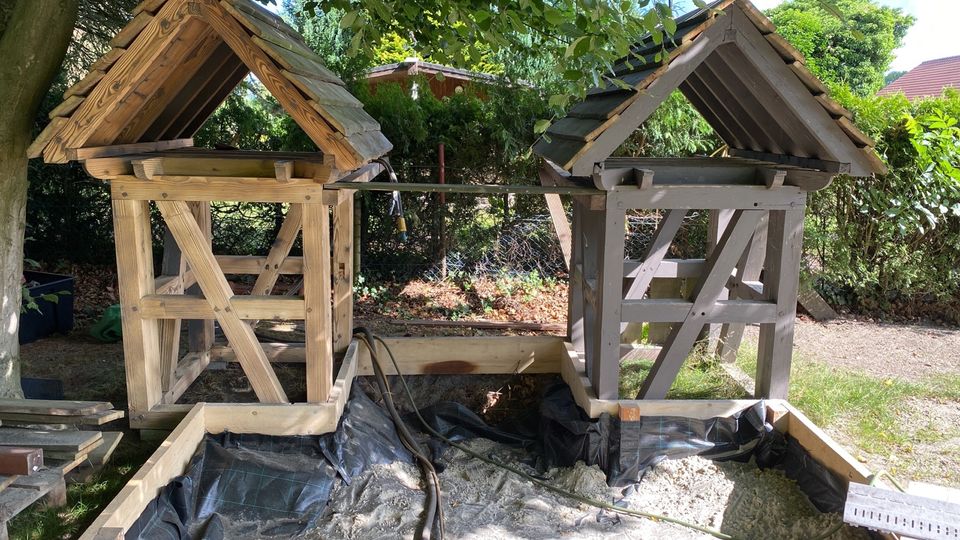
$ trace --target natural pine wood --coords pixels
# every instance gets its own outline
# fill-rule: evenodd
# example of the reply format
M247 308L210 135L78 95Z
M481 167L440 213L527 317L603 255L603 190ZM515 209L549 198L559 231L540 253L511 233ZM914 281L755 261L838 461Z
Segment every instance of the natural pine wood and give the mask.
M303 294L306 308L305 323L307 401L313 403L323 403L329 398L333 375L332 370L333 363L330 266L331 262L329 208L323 204L302 204L303 223L302 229L304 285Z
M347 195L333 209L332 219L333 237L333 255L332 262L333 284L333 349L335 353L344 352L351 341L353 328L353 285L354 275L353 271L354 245L354 192L344 190L340 192Z
M250 326L244 323L234 310L231 302L233 292L218 266L204 234L186 203L182 201L167 201L159 200L157 205L166 223L181 249L209 303L213 308L215 317L229 340L237 352L241 364L259 400L268 403L287 403L287 398Z
M146 412L161 401L161 389L159 323L154 320L142 319L139 310L139 302L142 297L153 293L154 287L152 244L149 203L145 201L113 200L113 207L120 303L121 303L124 356L129 408L131 417Z

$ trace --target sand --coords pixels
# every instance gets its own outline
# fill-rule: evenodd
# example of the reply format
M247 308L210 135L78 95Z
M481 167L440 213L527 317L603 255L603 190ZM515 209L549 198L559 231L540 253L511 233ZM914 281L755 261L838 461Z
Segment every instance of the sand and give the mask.
M717 529L740 539L781 538L811 539L829 530L839 522L839 515L819 513L792 481L776 470L761 471L751 463L719 463L697 457L665 461L649 472L640 483L624 488L609 488L602 470L579 463L575 467L551 469L538 477L588 497L627 507L679 518ZM446 538L471 540L488 539L543 539L656 538L697 539L713 537L670 523L619 515L563 497L503 470L471 457L452 447L443 455L441 480ZM306 533L308 538L413 538L423 505L419 470L413 464L397 463L372 467L348 485L338 483L326 515L317 529ZM466 444L476 452L525 468L530 474L538 475L536 470L523 465L524 453L480 438ZM863 530L846 527L830 539L869 538Z

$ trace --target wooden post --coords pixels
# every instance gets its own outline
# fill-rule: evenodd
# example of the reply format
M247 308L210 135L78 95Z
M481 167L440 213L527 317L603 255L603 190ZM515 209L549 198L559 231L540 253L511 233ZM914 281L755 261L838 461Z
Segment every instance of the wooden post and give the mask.
M351 341L353 326L353 305L354 213L354 191L342 190L343 199L333 208L333 256L332 267L334 275L333 290L333 350L337 353L345 352Z
M721 209L709 211L708 236L708 244L706 252L707 258L716 247L723 233L727 227L733 215L734 211L730 209ZM715 351L721 334L721 325L715 323L707 326L705 338L707 342L707 351ZM719 300L726 300L729 296L729 291L725 286L720 292Z
M140 299L144 296L155 292L149 202L125 200L114 190L112 197L120 299L121 303L123 342L128 401L131 418L148 411L160 402L162 393L159 330L159 321L141 318L139 310Z
M213 347L215 339L214 320L189 320L188 325L188 351L195 353L203 353L208 351ZM190 202L188 204L199 227L206 240L206 245L212 249L212 219L210 201ZM193 295L203 295L200 285L195 284L187 289L187 293Z
M736 282L740 284L758 280L763 267L767 238L767 216L764 216L759 223L749 246L738 264ZM717 355L723 363L731 363L735 362L742 340L745 327L745 323L723 323L717 347ZM731 291L731 298L739 298L735 291Z
M592 364L591 381L599 399L619 399L619 366L620 354L621 312L623 297L622 281L623 277L625 232L625 207L615 192L607 192L606 206L598 220L594 239L600 243L599 248L594 310L596 321L593 331L596 335L591 346L592 358L587 361Z
M583 252L584 242L582 226L584 207L580 198L573 197L572 238L576 239L572 243L568 286L567 340L572 344L575 351L582 355L585 351L584 340L584 300L583 296L584 262Z
M437 210L437 218L438 246L440 255L441 269L441 278L446 279L448 273L447 260L447 248L446 215L447 210L446 201L446 194L443 192L438 192L438 198L439 204ZM441 142L438 146L438 183L443 186L446 182L445 165L445 144Z
M797 299L799 284L799 270L802 252L804 209L800 208L791 210L770 210L767 240L767 254L764 272L764 298L777 304L777 322L760 325L756 381L756 393L757 397L785 399L788 395Z
M182 320L178 319L163 319L159 321L160 343L161 375L161 386L164 393L169 390L174 381L179 355ZM180 285L170 293L175 294L182 294L186 264L170 231L166 228L163 243L163 257L161 265L161 276L177 276Z
M333 378L331 296L331 278L330 223L328 206L317 203L303 204L303 257L304 297L306 309L305 318L305 334L307 401L313 403L326 402L329 397Z

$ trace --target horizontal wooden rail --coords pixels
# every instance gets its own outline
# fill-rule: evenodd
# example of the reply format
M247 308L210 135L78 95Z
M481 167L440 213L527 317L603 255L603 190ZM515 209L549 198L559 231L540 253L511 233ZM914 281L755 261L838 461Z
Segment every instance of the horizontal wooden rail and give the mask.
M215 319L214 309L207 300L197 295L147 295L140 299L140 316L149 319ZM273 320L303 320L305 315L304 299L298 297L252 296L241 297L235 296L230 299L231 308L240 319Z
M751 300L720 300L703 312L693 315L703 319L703 324L718 323L768 323L776 321L777 303ZM622 322L681 322L688 318L693 307L693 302L671 299L644 299L640 300L627 300L622 303Z
M705 263L705 259L664 259L658 267L654 276L656 278L688 278L699 277L702 273ZM638 276L639 270L643 260L630 259L624 260L624 277L629 278L634 278Z
M352 183L336 182L324 185L324 189L328 190L347 189L362 191L436 192L445 193L492 194L509 194L534 195L557 194L600 195L604 193L593 187L569 186L504 185L456 184L410 183L373 182L363 183Z
M243 274L256 275L261 273L266 269L267 261L267 257L251 256L217 255L216 258L218 264L224 274ZM286 274L301 275L303 272L303 260L301 256L293 257L287 256L279 267L279 274Z

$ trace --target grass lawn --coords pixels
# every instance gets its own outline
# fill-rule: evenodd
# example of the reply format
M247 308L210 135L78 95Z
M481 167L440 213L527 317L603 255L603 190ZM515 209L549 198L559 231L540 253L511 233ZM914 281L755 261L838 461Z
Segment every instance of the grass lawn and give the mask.
M791 372L789 401L829 433L872 470L884 469L903 478L960 486L960 424L953 420L960 415L960 375L945 376L914 382L891 378L879 378L795 357ZM750 397L715 359L700 355L689 358L667 396L671 399L737 399ZM641 360L624 362L621 370L620 393L625 398L635 396L653 363ZM756 373L756 350L743 346L736 365L750 375Z

